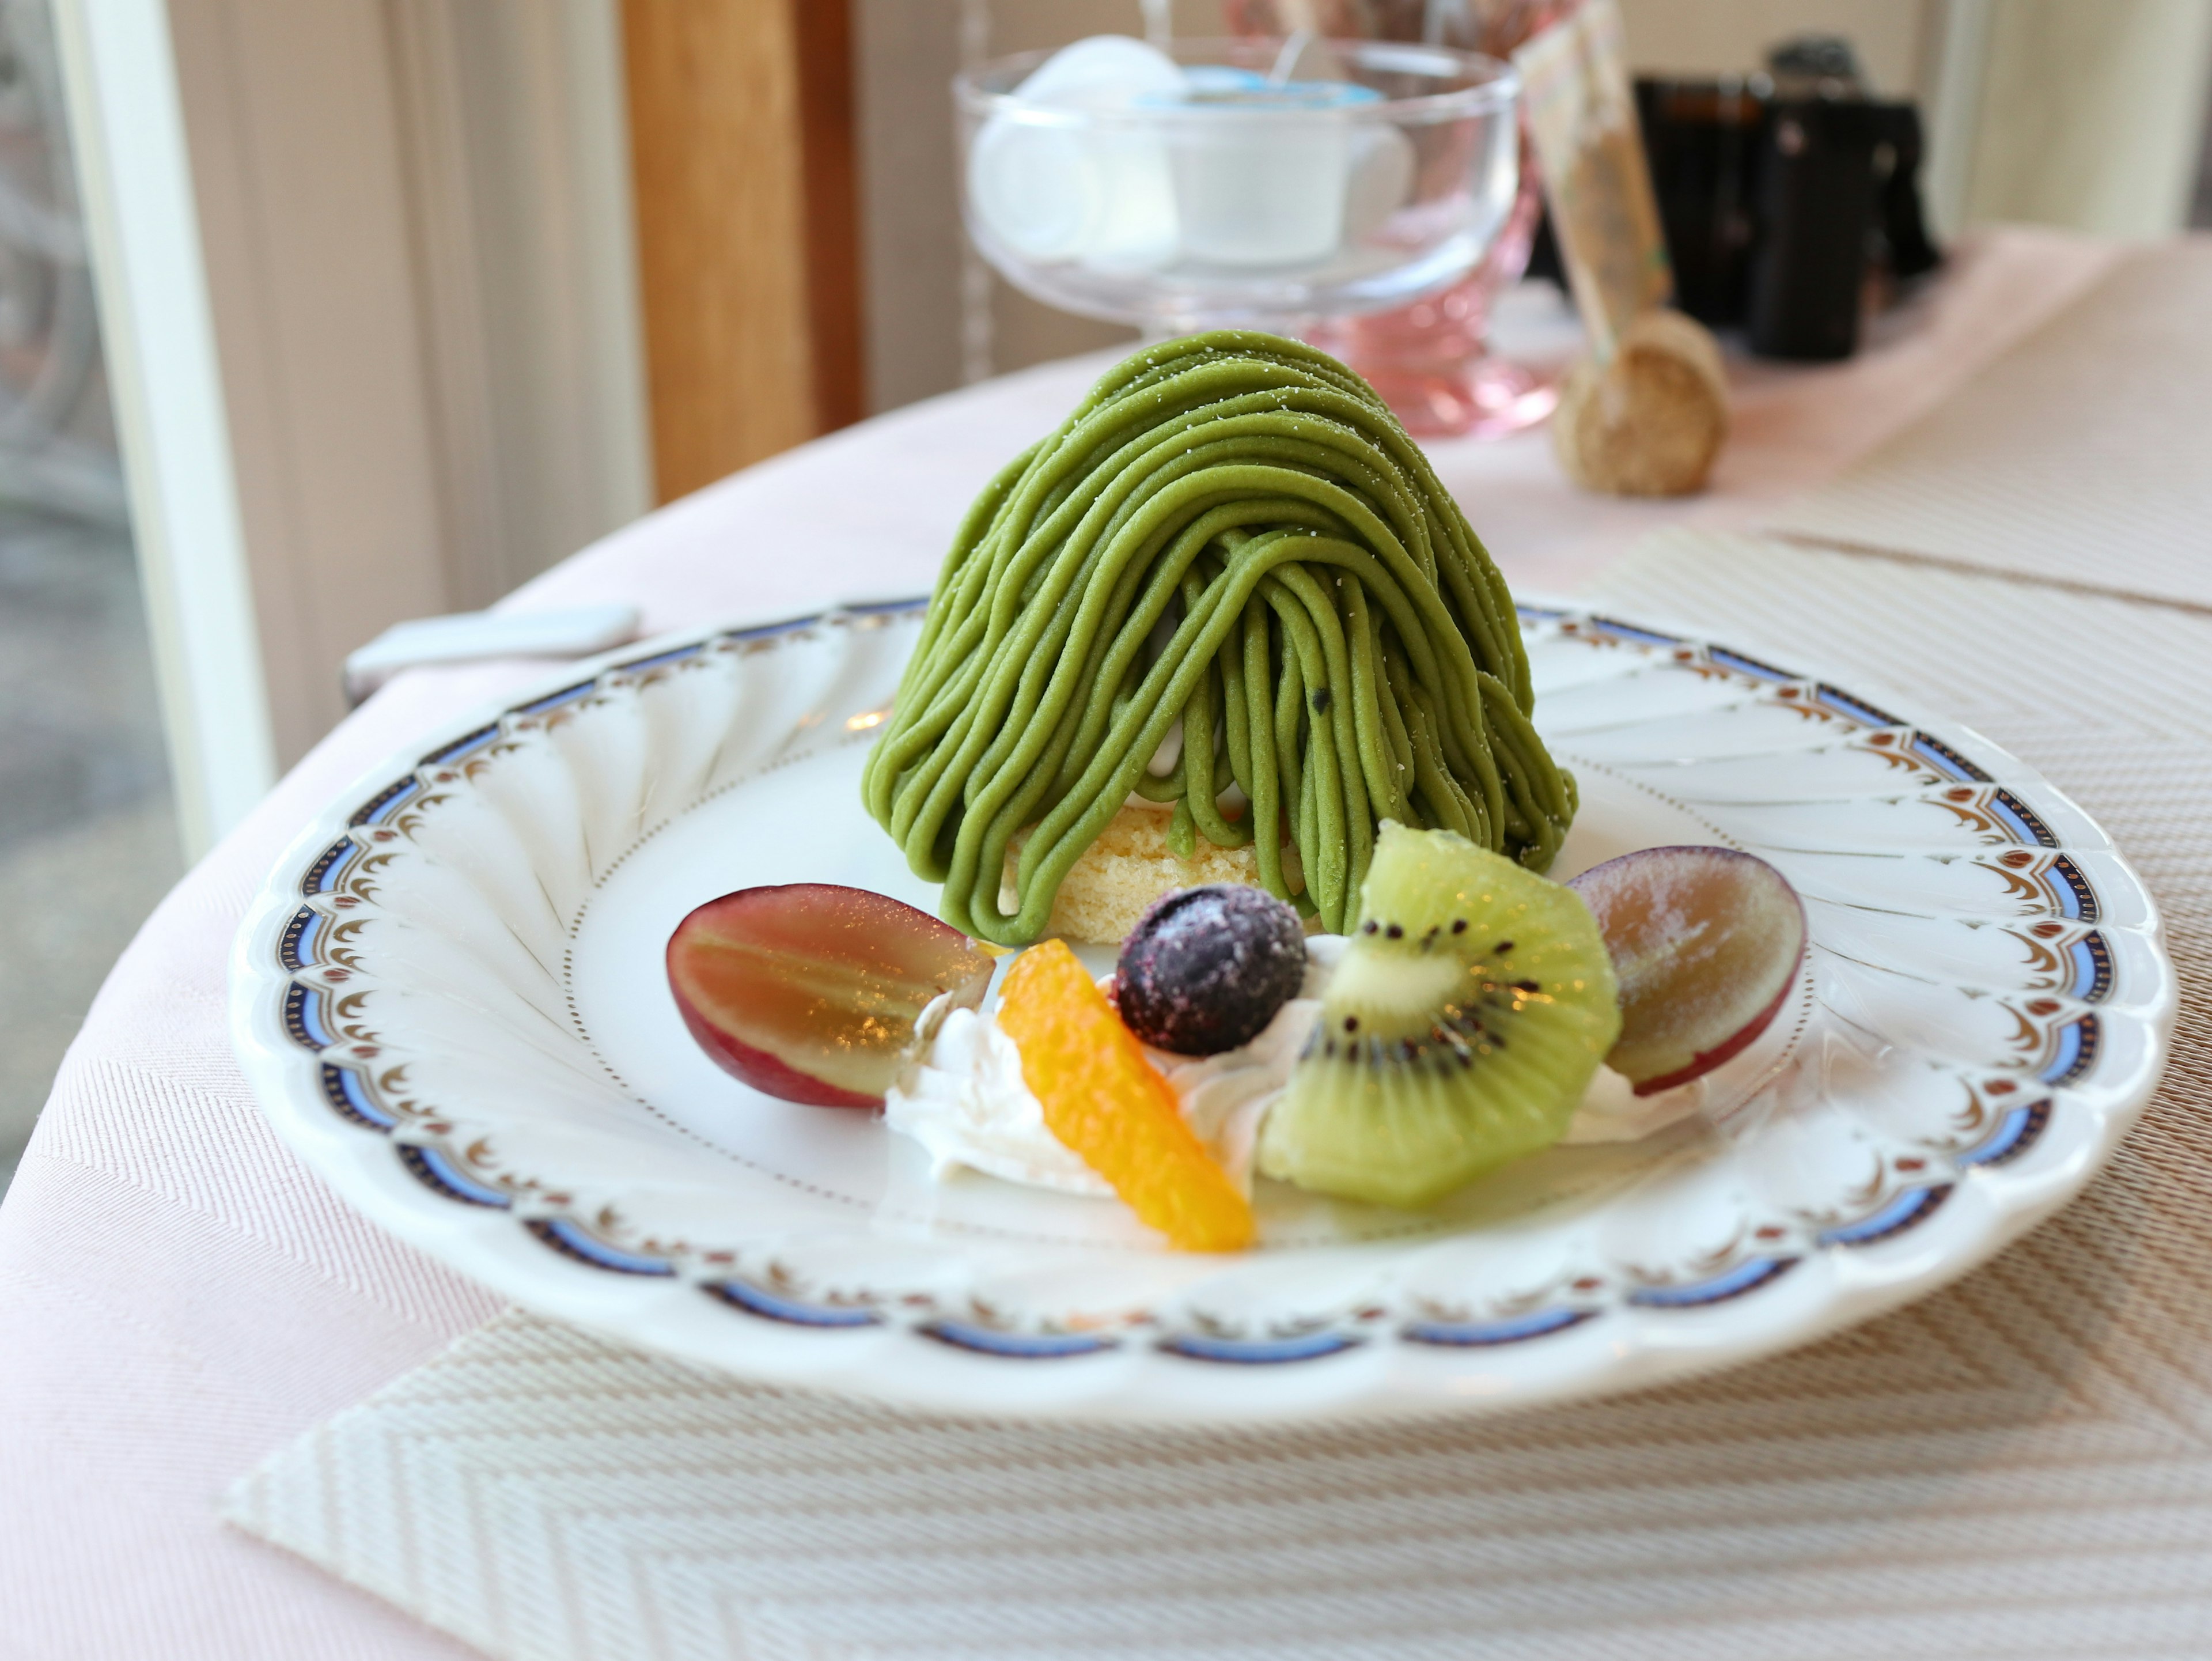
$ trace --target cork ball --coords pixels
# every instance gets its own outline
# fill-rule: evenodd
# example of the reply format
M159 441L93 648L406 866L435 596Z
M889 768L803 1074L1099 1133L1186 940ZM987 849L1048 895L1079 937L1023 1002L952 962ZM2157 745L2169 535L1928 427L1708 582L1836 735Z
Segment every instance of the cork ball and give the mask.
M1619 496L1664 496L1692 493L1704 487L1727 431L1726 385L1717 346L1709 331L1681 313L1662 310L1646 313L1622 333L1611 362L1602 368L1585 358L1569 373L1552 425L1555 450L1571 480L1588 490Z

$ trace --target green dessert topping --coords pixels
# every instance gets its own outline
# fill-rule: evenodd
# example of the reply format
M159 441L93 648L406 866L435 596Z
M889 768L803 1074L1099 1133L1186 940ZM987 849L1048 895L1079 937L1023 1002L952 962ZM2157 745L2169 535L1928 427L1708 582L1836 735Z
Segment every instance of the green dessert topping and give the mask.
M1175 806L1170 845L1255 846L1262 884L1341 932L1356 905L1382 819L1447 829L1540 872L1549 867L1576 810L1573 779L1553 764L1528 720L1533 694L1513 605L1502 577L1424 457L1370 386L1340 362L1300 342L1256 332L1215 332L1142 350L1107 374L1057 431L1008 464L971 506L939 575L921 639L864 776L864 800L921 877L943 883L942 916L970 935L1013 946L1042 935L1060 882L1133 793ZM1034 825L1018 861L1013 912L1000 910L1008 844ZM1182 739L1174 771L1156 778L1147 767L1179 721ZM1287 836L1304 865L1304 893L1285 886L1281 850ZM1249 810L1218 806L1233 782Z

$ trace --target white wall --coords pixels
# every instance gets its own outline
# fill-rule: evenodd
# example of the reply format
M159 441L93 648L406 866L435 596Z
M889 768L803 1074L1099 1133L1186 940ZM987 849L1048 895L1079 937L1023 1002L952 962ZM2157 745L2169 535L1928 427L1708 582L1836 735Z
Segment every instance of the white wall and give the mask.
M1851 40L1872 82L1887 96L1926 96L1941 41L1934 16L1942 9L1938 0L1620 0L1632 59L1639 71L1699 75L1744 72L1759 66L1768 46L1792 35L1812 33L1843 35Z
M453 607L479 608L651 504L651 490L618 14L612 0L534 0L532 4L457 5L451 0L384 0L401 122L404 179L441 458L441 503L447 594Z
M448 610L429 368L412 261L398 111L378 0L172 0L169 7L247 551L280 762L289 764L344 713L337 669L347 651L398 618Z
M961 0L853 0L859 199L862 231L865 401L871 412L896 408L961 384L966 377L962 326L965 272L957 228L948 236L944 215L955 202L955 142L947 86L963 62Z
M2212 0L1997 0L1987 9L1987 47L1978 90L1979 107L1963 184L1963 221L2028 220L2126 238L2167 235L2185 225L2203 146L2208 82L2212 82Z

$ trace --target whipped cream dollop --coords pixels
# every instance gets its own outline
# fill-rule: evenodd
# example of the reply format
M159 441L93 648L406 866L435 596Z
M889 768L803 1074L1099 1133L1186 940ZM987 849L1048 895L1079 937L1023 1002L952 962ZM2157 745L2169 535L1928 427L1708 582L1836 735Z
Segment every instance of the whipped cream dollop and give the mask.
M927 1150L938 1181L965 1168L1018 1183L1079 1195L1110 1196L1110 1186L1048 1129L1039 1103L1024 1082L1018 1049L988 1012L951 1007L949 995L928 1005L917 1022L915 1056L886 1096L886 1122ZM1309 936L1306 983L1255 1038L1237 1049L1204 1057L1182 1056L1146 1047L1146 1055L1174 1089L1186 1121L1231 1179L1249 1194L1257 1134L1267 1112L1280 1097L1320 1012L1328 979L1349 943L1344 935ZM1705 1098L1704 1080L1639 1098L1626 1077L1601 1065L1562 1141L1579 1144L1637 1141L1699 1110Z

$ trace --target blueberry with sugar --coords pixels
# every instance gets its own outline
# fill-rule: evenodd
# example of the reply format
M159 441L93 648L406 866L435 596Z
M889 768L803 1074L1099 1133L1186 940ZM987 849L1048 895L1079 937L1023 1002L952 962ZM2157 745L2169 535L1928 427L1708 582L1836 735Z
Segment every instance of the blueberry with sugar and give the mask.
M1224 884L1196 887L1167 895L1149 909L1124 942L1117 970L1116 997L1122 1020L1143 1042L1171 1053L1193 1056L1215 1055L1246 1044L1259 1035L1304 983L1307 961L1303 925L1294 908L1259 888Z

